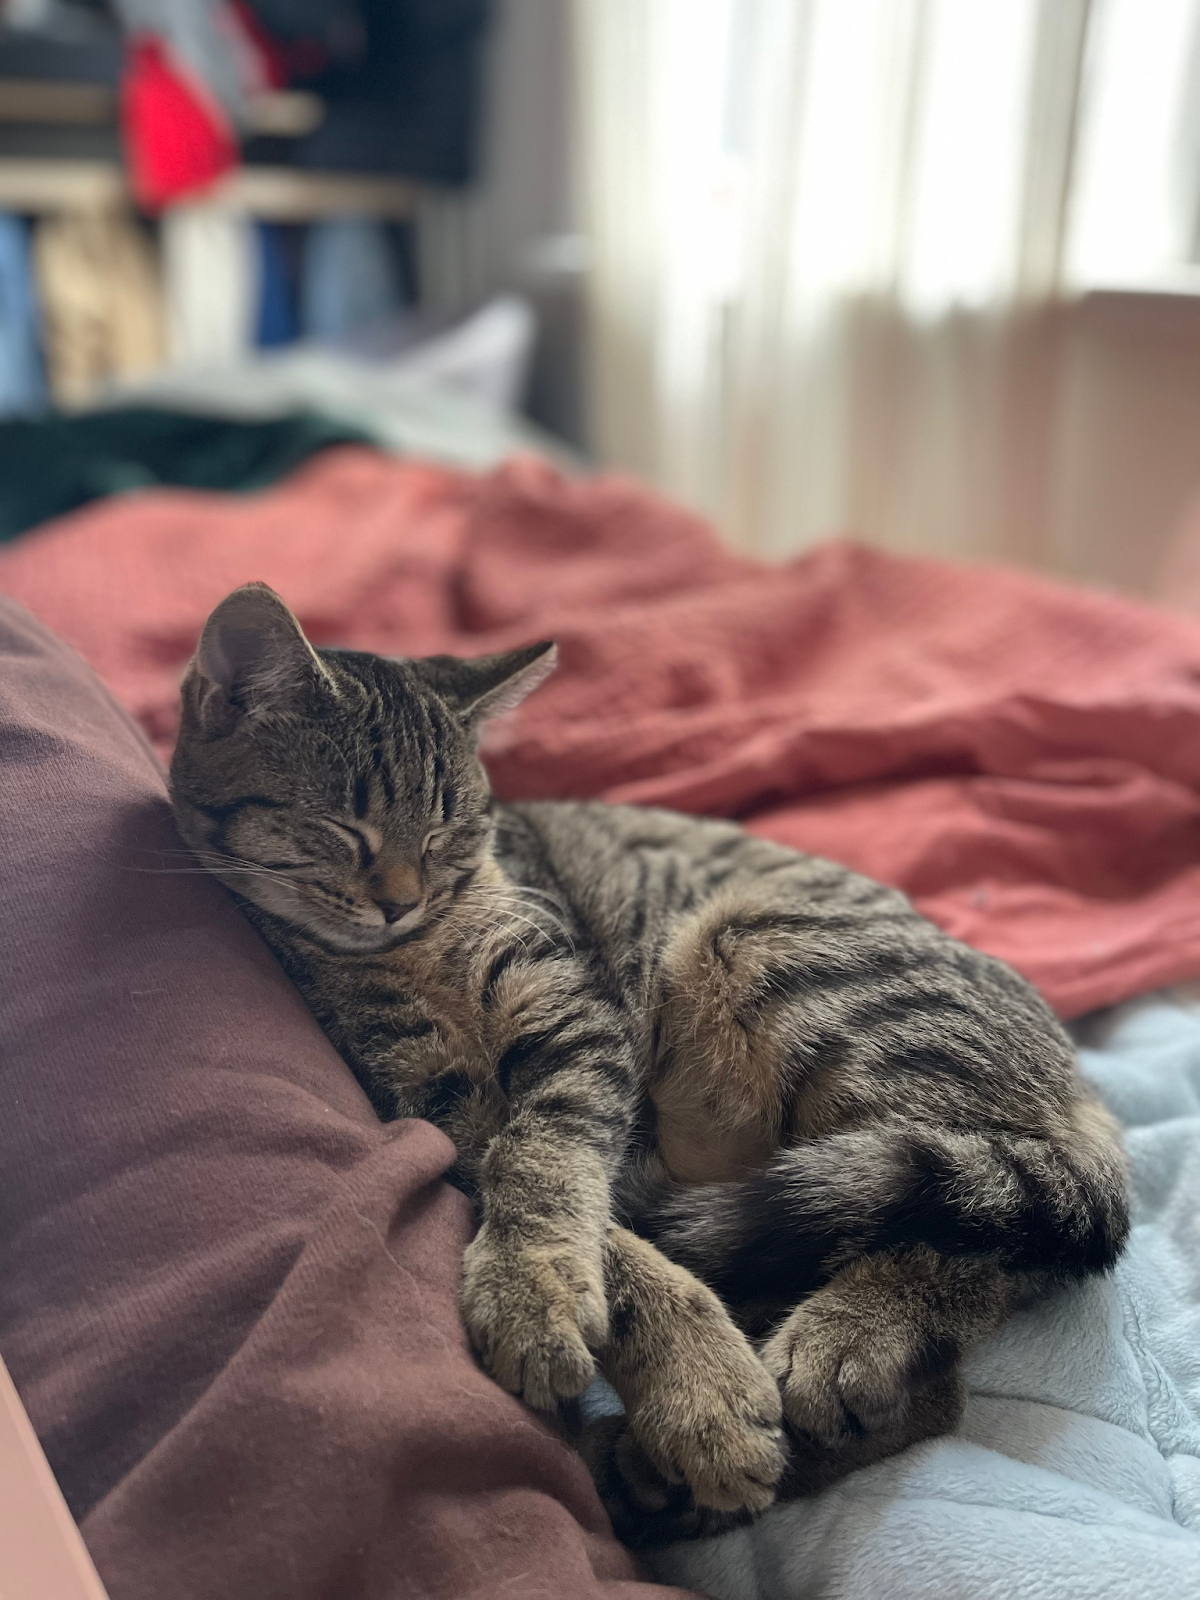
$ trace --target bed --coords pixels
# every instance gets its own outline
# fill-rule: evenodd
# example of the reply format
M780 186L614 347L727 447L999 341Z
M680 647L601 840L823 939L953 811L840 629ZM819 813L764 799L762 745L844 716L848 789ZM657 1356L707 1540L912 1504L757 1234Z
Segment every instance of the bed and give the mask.
M249 496L162 489L105 499L13 541L0 555L7 610L0 728L0 848L9 918L4 970L24 974L0 1005L0 1046L19 1092L4 1151L11 1211L0 1245L0 1347L113 1599L146 1595L638 1594L640 1582L570 1451L475 1369L457 1326L452 1290L467 1219L441 1178L450 1149L424 1124L383 1129L278 972L215 885L180 873L154 758L170 751L179 677L209 608L240 581L262 577L283 593L315 640L399 653L485 652L543 636L559 638L563 669L486 747L494 785L505 796L592 795L740 817L752 829L899 883L941 925L1017 964L1078 1029L1086 1069L1128 1127L1138 1186L1134 1240L1115 1276L1027 1311L974 1357L964 1427L729 1536L648 1557L659 1581L735 1597L922 1595L1200 1596L1200 1008L1179 985L1200 974L1200 628L1187 617L1005 571L966 570L834 542L773 570L730 554L697 519L626 481L577 478L529 455L481 474L349 443L325 450L279 485Z

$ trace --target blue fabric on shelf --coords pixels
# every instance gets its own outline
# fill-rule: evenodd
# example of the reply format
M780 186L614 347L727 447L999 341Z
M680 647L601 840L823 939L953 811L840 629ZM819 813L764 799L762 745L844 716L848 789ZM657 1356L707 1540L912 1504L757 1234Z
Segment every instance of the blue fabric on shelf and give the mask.
M259 222L257 226L259 262L259 295L256 342L259 347L275 347L291 343L297 336L297 322L292 288L283 234L278 224Z
M301 300L301 323L305 337L338 343L388 321L398 313L402 302L398 281L397 266L384 224L372 219L336 218L315 223L307 230L304 242Z
M1113 1276L1064 1291L1016 1316L968 1361L969 1402L956 1435L928 1442L853 1475L815 1499L774 1507L754 1525L714 1539L653 1552L647 1560L658 1578L726 1600L922 1600L932 1595L998 1600L1200 1600L1200 1004L1191 995L1168 994L1130 1003L1077 1025L1083 1069L1124 1124L1135 1174L1132 1240Z
M39 411L48 401L39 340L40 314L30 266L29 228L20 218L0 212L0 417Z

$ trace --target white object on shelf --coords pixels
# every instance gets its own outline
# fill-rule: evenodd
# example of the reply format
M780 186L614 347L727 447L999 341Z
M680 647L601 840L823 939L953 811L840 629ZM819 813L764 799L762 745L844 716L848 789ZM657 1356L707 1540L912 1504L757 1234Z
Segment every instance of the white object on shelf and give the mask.
M243 357L253 347L260 285L257 243L252 223L245 217L215 206L177 206L164 215L160 232L166 312L168 361L179 364L231 362Z

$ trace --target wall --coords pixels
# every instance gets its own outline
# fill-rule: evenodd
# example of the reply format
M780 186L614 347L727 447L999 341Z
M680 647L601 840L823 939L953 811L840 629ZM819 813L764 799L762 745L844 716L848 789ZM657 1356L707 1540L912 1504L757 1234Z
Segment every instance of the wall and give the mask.
M488 62L481 183L466 196L439 196L423 203L418 226L422 300L436 309L462 311L503 290L517 290L533 301L539 316L540 330L528 408L536 420L573 443L583 444L580 373L582 288L570 128L569 7L564 0L498 0Z

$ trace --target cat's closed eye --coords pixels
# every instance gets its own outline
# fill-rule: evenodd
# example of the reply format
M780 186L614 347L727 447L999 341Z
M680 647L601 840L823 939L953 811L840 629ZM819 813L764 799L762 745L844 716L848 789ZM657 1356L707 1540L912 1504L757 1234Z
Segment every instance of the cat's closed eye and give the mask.
M359 866L366 871L374 863L375 855L370 843L359 829L331 818L324 819L327 825L343 838L357 853Z
M433 828L426 836L422 845L421 852L422 858L442 840L447 836L450 831L447 827Z

